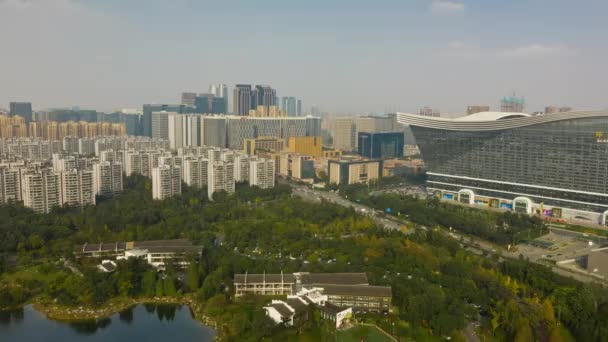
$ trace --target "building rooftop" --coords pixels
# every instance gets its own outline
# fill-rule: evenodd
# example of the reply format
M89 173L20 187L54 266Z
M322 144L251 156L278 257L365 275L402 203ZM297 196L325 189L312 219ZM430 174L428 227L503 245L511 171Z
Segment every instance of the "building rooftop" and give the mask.
M326 302L325 305L321 306L319 306L319 309L328 313L332 314L336 314L340 312L346 310L343 308L341 308L335 305L328 302Z
M314 284L315 287L323 288L323 294L328 295L360 296L381 297L392 297L392 291L391 287L383 286L355 285L332 285Z
M294 314L293 313L285 304L281 303L274 303L269 305L269 307L271 307L277 310L282 317L289 317Z
M454 119L456 121L493 121L510 118L530 117L531 115L524 113L500 112L479 112L477 113L461 117Z
M304 284L330 284L353 285L369 285L368 279L366 273L300 273L293 274L298 278L299 276L299 283Z
M286 283L291 284L295 283L295 278L293 274L285 273L287 274L234 274L234 283L238 283L242 284L247 283Z
M307 309L307 305L302 302L299 298L287 298L285 301L288 305L292 307L296 312L300 312Z
M117 242L94 244L89 244L79 245L74 247L74 253L86 253L99 252L103 253L118 252L122 252L135 249L142 250L146 250L151 253L200 253L203 247L195 245L190 241L185 239L176 239L174 240L159 240L139 241L125 242L121 241Z
M587 271L592 272L608 275L608 249L602 249L600 250L593 251L587 255L586 260L586 267Z

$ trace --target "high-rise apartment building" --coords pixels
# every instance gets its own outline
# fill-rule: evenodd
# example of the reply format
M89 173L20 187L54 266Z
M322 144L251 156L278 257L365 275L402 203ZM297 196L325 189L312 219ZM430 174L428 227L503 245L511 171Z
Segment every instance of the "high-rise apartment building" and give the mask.
M28 132L28 128L24 117L18 115L12 116L0 115L0 138L5 138L9 139L14 138L22 138L27 137Z
M26 122L27 123L31 122L33 113L32 106L33 105L29 102L10 102L9 107L10 105L9 113L12 117L17 115L23 117Z
M94 183L95 193L100 196L107 197L115 195L123 191L123 170L122 163L111 161L101 161L94 164L93 169Z
M525 100L522 96L521 98L515 96L512 96L508 97L504 97L501 101L501 112L514 113L522 113L524 109L525 104Z
M346 151L354 151L356 146L356 127L354 118L337 118L334 122L333 142L334 148L339 149Z
M20 172L19 168L4 167L0 167L0 204L13 203L17 202L21 200L21 191Z
M486 105L472 105L467 107L467 115L470 115L482 112L488 112L490 111L490 107Z
M61 207L62 202L61 189L61 175L62 174L45 170L30 170L23 173L21 177L22 194L22 198L24 205L39 213L49 213L54 207Z
M152 174L152 169L158 166L158 161L160 157L160 151L138 151L130 150L125 152L125 163L124 167L126 176L129 176L135 174L139 174L149 178Z
M256 186L263 189L268 189L274 187L275 183L275 160L265 159L260 158L255 160L251 160L249 166L249 184L252 186Z
M157 200L161 200L181 194L181 171L180 167L164 164L152 169L152 191L153 199Z
M251 85L237 84L234 89L233 94L233 114L241 116L245 116L249 114L249 110L256 107L252 107L252 90Z
M229 162L219 161L211 162L211 159L209 163L208 176L208 195L209 199L213 199L213 195L215 192L224 191L227 193L234 193L235 189L234 170L234 164Z
M208 181L208 168L209 160L201 156L197 156L195 157L189 157L185 159L183 164L182 171L182 176L184 183L192 187L199 188L199 189L206 185Z
M234 176L235 182L240 183L249 181L249 165L251 160L255 160L257 157L251 157L245 154L239 153L235 155L234 162Z
M61 202L63 206L80 206L95 205L95 201L94 178L93 171L89 170L75 170L61 172Z
M166 139L170 138L168 133L169 131L168 122L169 114L173 112L161 111L156 112L152 112L152 128L151 137L153 138Z

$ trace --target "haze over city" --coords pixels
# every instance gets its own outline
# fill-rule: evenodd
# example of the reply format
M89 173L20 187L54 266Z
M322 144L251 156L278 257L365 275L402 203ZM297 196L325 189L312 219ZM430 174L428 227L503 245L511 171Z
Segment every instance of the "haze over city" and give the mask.
M443 113L463 113L469 104L486 104L498 110L500 98L514 92L526 98L528 112L540 110L547 105L568 105L578 109L606 108L603 82L608 74L604 64L608 54L605 38L607 1L448 1L440 0L384 1L308 1L299 3L282 1L226 1L150 0L142 1L0 0L0 40L3 44L0 67L0 104L16 101L31 101L36 109L73 106L108 111L117 108L141 108L142 103L176 103L182 91L206 91L209 83L226 83L232 88L235 83L271 84L278 92L277 96L297 96L303 99L306 111L314 104L324 111L360 114L391 111L415 112L424 105L438 108Z

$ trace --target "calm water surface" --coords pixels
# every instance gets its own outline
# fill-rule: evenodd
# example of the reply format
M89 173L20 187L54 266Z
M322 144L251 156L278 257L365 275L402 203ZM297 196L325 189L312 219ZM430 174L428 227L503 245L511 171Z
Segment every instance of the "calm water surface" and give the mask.
M215 334L212 330L194 319L188 306L168 305L153 305L147 304L137 306L105 319L74 323L61 322L49 320L30 306L26 306L21 310L9 312L0 312L0 341L32 342L45 341L63 341L67 342L76 341L100 341L133 342L156 341L172 342L185 341L212 341Z

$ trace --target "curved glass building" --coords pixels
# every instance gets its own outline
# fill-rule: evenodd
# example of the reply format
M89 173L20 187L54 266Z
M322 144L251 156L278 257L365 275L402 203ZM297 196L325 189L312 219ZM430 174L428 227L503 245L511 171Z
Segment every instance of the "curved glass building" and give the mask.
M434 118L410 114L398 113L398 122L410 126L426 165L428 177L427 190L443 199L548 216L558 219L565 218L582 220L605 224L608 213L608 111L590 111L586 112L570 112L536 116L520 113L483 112L456 119Z

